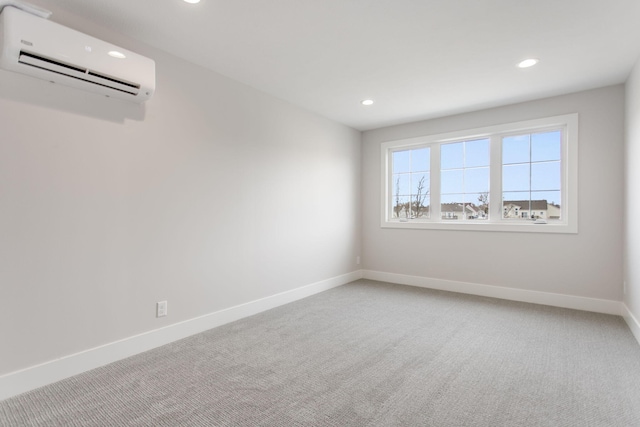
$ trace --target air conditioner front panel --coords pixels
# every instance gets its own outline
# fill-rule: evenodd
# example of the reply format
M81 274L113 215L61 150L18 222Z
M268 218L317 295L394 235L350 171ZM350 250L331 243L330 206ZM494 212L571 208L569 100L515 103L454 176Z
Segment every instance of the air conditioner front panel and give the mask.
M0 15L0 39L2 51L0 58L0 67L58 83L76 87L114 97L142 103L151 97L155 89L155 65L154 61L133 52L65 27L53 22L27 13L12 7L5 7ZM112 57L109 52L120 52L125 58Z

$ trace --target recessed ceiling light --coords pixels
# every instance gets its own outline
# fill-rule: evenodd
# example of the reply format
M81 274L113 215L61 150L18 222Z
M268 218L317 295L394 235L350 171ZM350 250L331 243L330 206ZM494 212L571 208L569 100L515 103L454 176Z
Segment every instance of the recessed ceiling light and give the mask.
M362 105L369 106L373 104L374 102L374 101L370 99L368 99L361 101L361 103Z
M118 51L111 51L107 54L115 58L121 59L125 59L127 57L124 54Z
M536 65L539 61L538 59L530 58L531 59L526 59L517 64L519 68L527 68Z
M191 4L195 4L200 2L200 0L183 0L186 2Z

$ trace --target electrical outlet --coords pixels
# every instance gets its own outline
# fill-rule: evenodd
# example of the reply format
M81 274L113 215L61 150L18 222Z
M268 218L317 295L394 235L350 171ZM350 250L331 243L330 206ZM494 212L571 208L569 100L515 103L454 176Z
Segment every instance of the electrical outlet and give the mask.
M623 295L626 295L626 281L623 281Z
M161 302L157 302L156 313L156 317L162 317L167 315L167 301L159 301Z
M356 259L356 264L359 265L360 265L361 261L361 260L360 256L357 256Z

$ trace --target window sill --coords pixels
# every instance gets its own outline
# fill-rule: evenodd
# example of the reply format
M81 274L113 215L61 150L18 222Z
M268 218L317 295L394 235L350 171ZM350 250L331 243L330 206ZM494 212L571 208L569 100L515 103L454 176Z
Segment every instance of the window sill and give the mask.
M578 234L577 225L568 224L560 221L550 221L545 224L537 224L533 222L510 222L506 221L498 223L497 222L475 221L422 221L409 220L407 221L382 221L381 228L407 229L450 230L463 231L479 231L502 232L547 233Z

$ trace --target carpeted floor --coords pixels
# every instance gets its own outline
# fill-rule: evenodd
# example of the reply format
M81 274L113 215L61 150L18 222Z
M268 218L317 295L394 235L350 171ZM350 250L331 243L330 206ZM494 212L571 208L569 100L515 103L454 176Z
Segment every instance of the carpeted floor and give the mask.
M359 280L359 281L174 343L40 389L0 402L0 426L438 426L640 426L640 347L620 317Z

